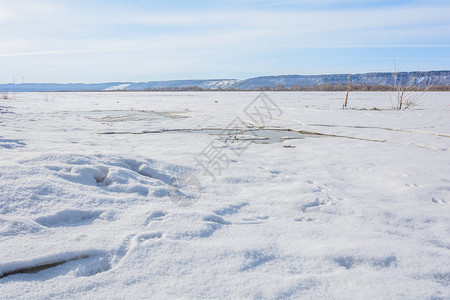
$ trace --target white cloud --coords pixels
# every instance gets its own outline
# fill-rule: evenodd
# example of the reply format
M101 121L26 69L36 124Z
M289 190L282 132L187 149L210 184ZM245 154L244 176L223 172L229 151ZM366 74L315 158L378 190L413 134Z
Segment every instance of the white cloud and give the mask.
M3 8L0 4L0 23L6 22L10 20L14 17L11 11L4 7Z
M301 11L230 11L224 12L214 11L155 13L142 12L129 9L120 10L116 9L95 10L66 7L57 2L29 1L19 1L8 7L10 15L14 15L14 21L4 19L10 24L0 27L0 35L5 40L25 40L34 44L19 52L63 51L60 46L47 48L45 39L56 39L70 44L71 40L85 40L95 44L95 41L111 39L115 30L121 29L115 36L120 43L144 43L141 48L148 47L146 40L150 39L159 42L154 47L173 47L174 40L182 41L188 48L197 43L200 47L209 41L213 44L241 43L243 36L253 42L257 36L263 43L264 39L273 40L290 46L294 38L297 42L297 46L312 47L316 46L331 47L341 44L351 45L366 44L371 38L373 44L391 44L394 35L395 44L407 44L408 42L402 35L410 37L412 32L423 26L429 26L431 30L418 32L411 43L420 44L421 38L425 41L432 31L448 24L448 15L450 15L450 6L403 6L372 9ZM167 27L178 29L184 33L163 30ZM0 49L3 55L10 52L10 47ZM439 32L444 39L449 38L449 32ZM372 34L385 30L386 35ZM217 43L218 38L226 39L223 43ZM184 44L175 43L180 48ZM337 34L341 39L340 43Z
M75 68L76 64L90 70L96 66L105 70L109 68L110 61L120 64L123 70L138 70L151 67L152 71L164 72L178 69L181 73L188 66L193 70L207 70L214 59L227 61L221 64L222 68L231 68L235 61L253 60L256 55L261 55L261 60L270 60L272 54L279 57L281 52L312 48L403 48L450 47L450 25L448 20L450 5L429 6L406 5L369 9L301 11L297 10L274 10L269 7L246 11L230 10L226 11L208 10L177 12L160 12L138 11L132 8L104 7L84 7L59 1L9 1L8 5L0 4L0 37L0 61L5 68L14 68L20 65L21 72L46 65L56 69L62 65ZM181 58L190 61L184 63ZM136 59L136 54L142 62Z

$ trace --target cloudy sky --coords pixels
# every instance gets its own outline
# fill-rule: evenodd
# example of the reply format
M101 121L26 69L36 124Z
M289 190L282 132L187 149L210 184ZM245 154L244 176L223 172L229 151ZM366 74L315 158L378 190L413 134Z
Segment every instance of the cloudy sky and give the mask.
M0 83L12 82L14 75L16 83L27 82L81 82L136 81L179 79L242 78L265 75L297 74L350 73L393 70L395 61L398 69L405 71L450 69L450 2L446 0L412 1L400 0L368 0L364 1L344 0L226 0L222 1L200 0L145 1L95 0L35 0L31 1L11 0L0 0Z

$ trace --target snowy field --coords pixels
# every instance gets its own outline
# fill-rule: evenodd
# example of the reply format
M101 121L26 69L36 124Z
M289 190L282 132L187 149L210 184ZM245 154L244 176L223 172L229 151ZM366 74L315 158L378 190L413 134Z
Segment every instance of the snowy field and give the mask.
M102 92L98 93L18 93L0 102L0 299L101 299L166 298L279 299L450 299L450 93L429 93L422 106L406 111L392 111L389 93L350 93L348 110L341 109L345 93L269 92L266 98L257 98L258 92L201 92L197 93ZM173 182L181 174L200 180L183 185ZM241 131L223 131L231 126Z

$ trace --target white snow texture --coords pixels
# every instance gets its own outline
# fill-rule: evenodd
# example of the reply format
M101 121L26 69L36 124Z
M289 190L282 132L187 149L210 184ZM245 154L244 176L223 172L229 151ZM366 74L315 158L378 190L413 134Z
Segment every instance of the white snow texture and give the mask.
M406 111L391 110L390 93L350 93L348 109L340 109L346 93L269 92L268 96L283 113L265 120L265 128L278 129L303 130L303 138L293 138L292 132L280 141L251 143L238 155L228 152L228 164L213 180L197 162L211 143L226 151L227 145L222 136L201 129L225 129L237 116L248 129L255 125L243 110L258 96L256 92L103 92L95 93L16 93L13 100L0 100L0 299L367 299L450 299L450 93L429 93L422 106ZM180 174L196 174L201 184L189 205L179 205L172 197L174 177Z

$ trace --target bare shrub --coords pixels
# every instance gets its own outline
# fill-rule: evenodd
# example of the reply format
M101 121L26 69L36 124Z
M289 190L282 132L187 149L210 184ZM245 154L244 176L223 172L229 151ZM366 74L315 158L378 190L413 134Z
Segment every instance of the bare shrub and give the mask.
M432 88L433 84L430 78L426 72L418 72L402 73L395 71L392 73L394 83L393 88L394 95L394 99L391 98L392 105L393 109L398 110L405 110L422 104L428 91Z
M5 100L10 100L11 98L11 96L7 93L9 92L4 92L0 97L0 99Z

